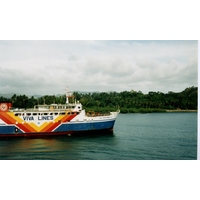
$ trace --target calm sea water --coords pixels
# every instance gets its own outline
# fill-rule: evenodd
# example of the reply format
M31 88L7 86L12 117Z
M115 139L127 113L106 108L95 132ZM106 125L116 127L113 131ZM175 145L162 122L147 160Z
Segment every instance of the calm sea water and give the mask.
M113 134L90 136L66 136L41 139L17 138L10 139L0 138L0 159L3 160L78 160L150 160L154 159L159 160L186 160L197 159L197 113L153 113L149 114L119 114L115 125Z

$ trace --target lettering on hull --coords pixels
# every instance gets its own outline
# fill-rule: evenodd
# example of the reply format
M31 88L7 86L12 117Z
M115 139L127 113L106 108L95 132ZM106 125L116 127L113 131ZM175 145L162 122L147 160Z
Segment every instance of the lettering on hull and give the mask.
M38 116L37 120L39 121L46 120L46 121L53 120L53 116ZM34 121L35 120L33 116L26 116L22 118L24 119L22 120L27 121Z

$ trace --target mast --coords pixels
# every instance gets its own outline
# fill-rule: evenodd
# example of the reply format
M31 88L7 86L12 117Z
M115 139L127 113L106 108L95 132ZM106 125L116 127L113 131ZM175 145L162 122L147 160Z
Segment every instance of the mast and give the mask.
M66 89L66 104L69 104L69 98L74 98L73 92L68 91L68 87L66 87L65 91ZM71 100L76 102L76 100L73 99Z
M68 91L68 87L66 87L66 104L69 104L69 98L72 98L72 92Z
M66 87L66 104L70 103L69 102L68 95L69 97L68 87Z

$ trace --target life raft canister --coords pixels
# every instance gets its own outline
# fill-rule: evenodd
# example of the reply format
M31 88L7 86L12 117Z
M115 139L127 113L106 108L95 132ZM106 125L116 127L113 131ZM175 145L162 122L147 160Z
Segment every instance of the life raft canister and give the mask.
M0 112L5 112L9 110L12 106L13 105L9 102L1 102L0 105Z

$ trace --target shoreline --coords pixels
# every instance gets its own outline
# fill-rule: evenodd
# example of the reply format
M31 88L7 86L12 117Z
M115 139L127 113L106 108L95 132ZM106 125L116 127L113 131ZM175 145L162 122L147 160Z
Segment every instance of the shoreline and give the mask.
M198 112L198 110L166 110L166 112Z

